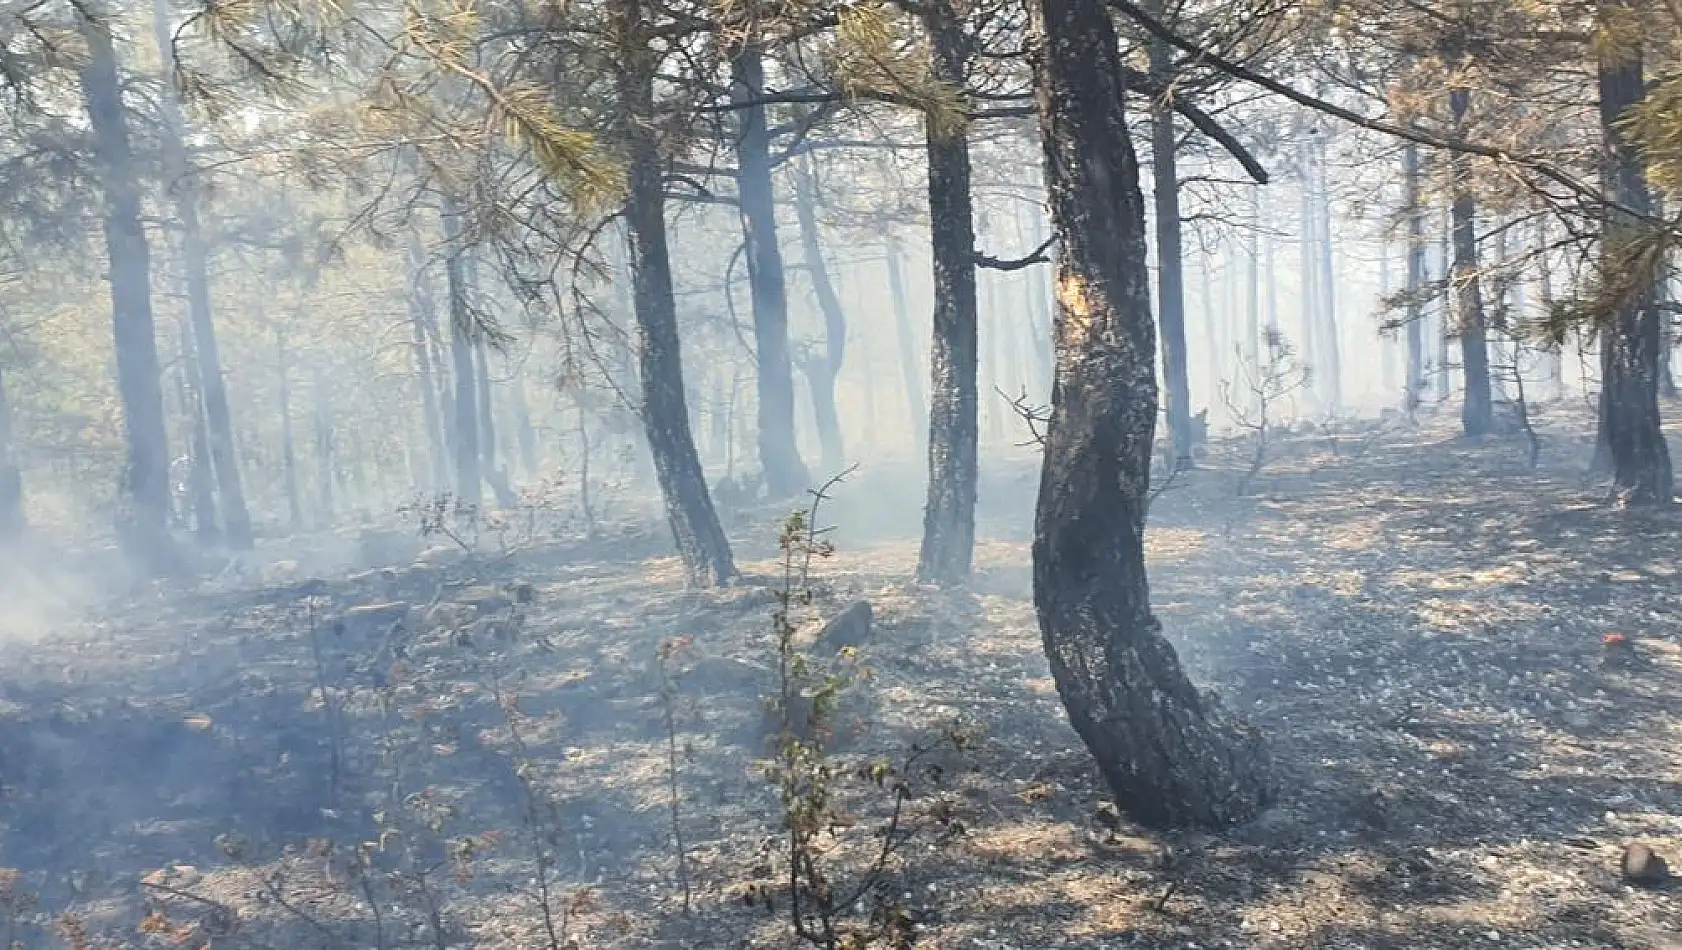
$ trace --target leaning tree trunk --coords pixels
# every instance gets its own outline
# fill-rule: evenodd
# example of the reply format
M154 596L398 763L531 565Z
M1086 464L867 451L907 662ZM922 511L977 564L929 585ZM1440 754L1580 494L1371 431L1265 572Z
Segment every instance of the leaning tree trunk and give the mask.
M10 404L5 386L4 370L0 368L0 541L15 539L23 533L26 523L20 468L13 439Z
M738 201L745 243L753 317L758 390L759 453L767 491L775 498L787 498L807 489L809 477L798 450L795 427L795 400L789 339L785 273L777 236L769 134L764 104L748 105L765 97L763 48L749 41L735 50L730 62L732 99L741 106L738 110L737 171Z
M1457 313L1456 325L1461 347L1464 396L1462 415L1463 434L1470 437L1480 437L1493 431L1492 394L1489 369L1486 323L1478 273L1478 252L1475 228L1476 206L1471 190L1471 159L1466 153L1452 152L1449 157L1453 191L1451 209L1453 258L1450 277ZM1450 90L1451 109L1457 129L1462 136L1471 95L1464 87Z
M1147 824L1224 826L1253 817L1270 798L1269 761L1260 737L1187 679L1151 608L1142 546L1157 398L1143 212L1136 161L1126 125L1118 41L1104 0L1035 0L1029 4L1034 44L1034 81L1053 217L1063 244L1058 270L1057 371L1038 500L1033 551L1035 604L1053 677L1073 725L1091 752L1123 811Z
M150 294L150 253L141 215L141 197L135 174L114 46L106 20L93 20L78 12L79 27L88 51L80 76L91 125L104 200L104 233L108 258L118 387L122 403L127 442L124 491L129 507L120 531L128 552L152 570L166 570L174 560L168 529L170 502L169 457L163 395Z
M1615 493L1622 503L1637 505L1668 505L1673 499L1673 473L1658 406L1658 363L1661 338L1655 288L1663 262L1651 263L1649 225L1634 216L1652 214L1653 201L1645 179L1645 164L1619 123L1630 108L1640 103L1644 95L1642 49L1638 43L1633 48L1603 49L1597 71L1604 150L1612 196L1619 206L1604 210L1602 245L1606 271L1634 285L1618 288L1617 306L1602 329L1605 443L1612 463ZM1602 6L1602 16L1628 16L1626 4L1615 1Z
M1150 122L1156 243L1159 280L1159 321L1163 359L1163 374L1168 392L1167 418L1174 471L1193 468L1193 439L1185 315L1182 232L1176 138L1172 102L1159 98L1153 100ZM1153 81L1159 89L1172 89L1174 80L1170 74L1173 52L1166 42L1156 38L1149 45L1149 63ZM1218 397L1218 369L1211 379L1211 406ZM1211 353L1211 366L1219 354ZM1162 4L1158 2L1155 10L1160 14ZM1213 340L1205 342L1213 350Z
M817 300L825 331L825 345L821 356L807 360L803 366L811 392L819 434L824 469L828 475L840 472L846 461L836 395L836 382L846 354L847 323L842 304L831 280L825 260L817 221L814 171L809 156L795 171L795 207L805 267Z
M978 472L978 417L977 370L978 347L976 265L968 137L962 130L943 135L932 117L925 120L934 298L927 496L917 576L925 582L956 584L967 580L972 565ZM968 42L954 0L930 0L924 15L935 79L962 87L965 78Z
M1425 384L1424 355L1424 317L1421 296L1425 280L1425 257L1424 214L1421 201L1421 172L1417 145L1411 144L1404 145L1403 158L1405 200L1404 211L1407 226L1406 269L1406 378L1403 409L1412 417L1422 403Z
M928 417L921 379L921 371L916 349L914 331L908 309L901 265L901 249L899 244L890 234L885 241L884 248L890 297L894 314L897 346L914 445L919 454L926 450Z
M185 271L190 322L202 403L210 454L218 494L222 538L234 549L250 549L254 542L233 435L231 417L211 305L209 250L202 233L199 216L199 186L185 149L186 127L174 85L174 48L166 0L154 0L154 35L167 73L160 97L164 121L160 141L174 199L174 208L182 230L182 261Z
M612 0L608 10L621 46L617 79L621 101L628 113L623 129L628 154L626 219L633 287L634 310L639 330L639 370L642 400L641 415L671 529L690 585L721 586L736 576L731 551L711 500L693 440L684 393L681 351L664 212L663 165L656 138L653 80L658 62L643 27L643 0Z

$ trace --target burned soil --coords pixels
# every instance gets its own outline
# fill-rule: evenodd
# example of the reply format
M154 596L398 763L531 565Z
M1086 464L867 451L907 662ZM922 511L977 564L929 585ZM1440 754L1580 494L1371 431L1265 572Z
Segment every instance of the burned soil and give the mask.
M795 620L812 627L861 599L870 603L870 635L851 645L833 752L850 821L827 831L823 857L846 882L872 859L893 799L851 767L928 748L901 823L906 836L859 907L903 909L919 947L1533 947L1660 948L1682 946L1679 893L1621 882L1618 861L1629 840L1682 857L1682 517L1614 510L1582 472L1582 425L1564 406L1547 412L1542 470L1529 471L1522 444L1455 440L1446 421L1291 441L1244 498L1233 494L1245 449L1227 445L1156 500L1148 543L1154 596L1163 624L1197 678L1271 737L1279 799L1256 823L1221 834L1148 834L1108 811L1096 772L1065 720L1041 654L1030 589L1033 461L996 462L987 470L975 582L964 592L914 585L916 513L873 509L870 470L841 485L819 520L836 524L837 554L817 561ZM785 582L775 544L781 511L741 514L732 530L746 577L723 591L686 591L657 524L503 551L436 548L357 571L137 599L7 648L0 672L0 859L18 872L0 881L0 910L26 947L85 933L88 946L345 947L773 947L790 945L779 798L764 774L777 663L770 620ZM690 907L684 911L672 807L673 760Z

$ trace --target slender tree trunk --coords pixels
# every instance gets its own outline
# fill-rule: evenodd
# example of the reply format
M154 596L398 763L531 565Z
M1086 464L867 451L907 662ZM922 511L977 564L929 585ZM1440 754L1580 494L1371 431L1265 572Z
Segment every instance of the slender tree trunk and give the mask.
M1435 395L1439 403L1446 401L1452 389L1453 380L1451 371L1450 344L1453 337L1450 299L1453 292L1447 279L1450 272L1450 224L1452 212L1442 215L1441 226L1437 242L1436 267L1433 271L1433 277L1442 278L1442 287L1434 299L1437 318L1437 361L1435 381Z
M932 122L925 120L934 299L927 503L917 574L925 582L956 584L967 580L972 565L978 469L978 315L971 171L967 134L961 131L942 136ZM962 89L965 79L968 41L954 0L929 0L923 17L931 48L933 77Z
M508 384L512 397L511 401L518 452L521 469L527 478L537 479L539 472L535 432L532 424L524 372L515 374Z
M1493 430L1492 399L1489 371L1486 324L1480 287L1477 241L1475 229L1476 208L1471 189L1471 161L1468 155L1452 151L1448 157L1453 185L1451 212L1453 257L1450 280L1457 313L1456 328L1460 340L1464 394L1462 425L1465 436L1482 437ZM1450 91L1451 109L1457 129L1463 129L1469 107L1470 92L1458 87Z
M469 303L469 279L465 250L456 244L461 232L458 210L446 208L442 215L446 236L450 243L446 265L450 318L450 350L454 387L452 409L457 503L470 510L477 510L483 503L480 443L474 349L477 333Z
M1047 267L1036 266L1030 269L1026 281L1028 326L1035 367L1036 400L1049 400L1054 364L1051 341L1052 340L1050 306L1051 293L1047 281ZM1046 237L1044 223L1037 211L1029 215L1030 224L1026 246L1037 249L1044 241Z
M810 386L821 447L823 468L827 474L839 473L845 465L845 452L836 399L836 382L846 355L847 320L841 302L832 283L824 256L817 220L814 172L809 158L799 163L795 173L795 207L801 241L803 260L817 300L825 331L825 344L822 355L806 360L802 368Z
M1411 418L1422 403L1425 384L1425 331L1422 295L1425 282L1425 255L1424 212L1421 201L1421 171L1417 146L1411 143L1404 146L1403 161L1405 196L1404 212L1407 226L1406 325L1406 387L1404 397L1404 408Z
M763 104L738 108L737 185L750 285L758 377L759 453L767 489L774 498L787 498L807 489L809 477L798 450L795 429L795 401L789 338L785 274L777 233L766 112ZM763 48L755 42L741 44L731 59L732 97L738 103L756 102L765 96Z
M1268 757L1257 734L1224 712L1217 700L1192 686L1151 610L1143 547L1157 392L1143 206L1134 154L1125 119L1120 56L1109 10L1101 0L1031 0L1030 5L1034 81L1054 220L1062 240L1058 277L1058 366L1037 506L1033 551L1035 604L1053 677L1075 730L1093 754L1120 808L1147 824L1222 826L1251 819L1270 798Z
M221 537L215 494L215 477L212 469L210 433L206 422L203 385L189 327L182 325L179 329L181 354L180 381L180 398L190 437L189 495L194 516L195 536L199 544L207 546L215 544Z
M282 440L283 482L288 507L289 525L294 532L302 527L302 515L292 411L290 384L290 363L284 330L277 325L274 330L278 378L279 382L278 395Z
M901 265L901 246L891 234L886 237L884 246L891 303L894 311L897 345L912 432L914 446L919 453L926 453L928 428L928 412L922 385L920 363L917 356L914 331L908 309Z
M175 66L167 0L154 0L154 32L166 75L162 86L163 152L175 208L182 231L182 258L186 279L189 314L201 388L196 388L202 401L220 506L222 536L228 545L242 550L251 548L254 540L233 435L230 411L211 306L212 298L209 275L209 253L200 228L198 180L193 174L185 147L186 128L174 85Z
M626 218L635 312L639 331L639 371L642 399L641 415L670 525L690 585L721 586L736 575L730 548L711 501L691 432L684 392L680 344L664 213L663 163L656 138L653 84L657 61L645 33L643 0L611 0L608 10L613 31L621 43L617 78L621 102L628 113L622 129L628 153ZM760 371L763 377L768 353L760 343Z
M1316 138L1315 165L1317 179L1316 202L1319 291L1321 296L1319 314L1324 333L1324 371L1329 413L1334 416L1342 412L1342 357L1336 305L1336 271L1331 233L1331 205L1325 137L1321 135Z
M313 372L311 388L314 399L313 425L315 438L315 452L317 467L317 523L323 528L333 526L337 517L334 488L337 475L336 450L328 389L322 372L318 368Z
M478 432L481 449L481 470L495 497L499 507L511 508L518 502L508 481L508 470L500 464L495 425L495 408L488 366L487 345L483 335L479 333L474 348L476 402L478 413Z
M999 403L998 392L1010 392L1003 374L1003 362L1000 352L1006 324L998 308L998 280L991 275L978 275L981 301L978 310L978 344L984 352L982 380L979 391L989 393L985 414L987 439L990 445L997 446L1006 441L1005 419Z
M14 442L10 404L5 382L5 370L0 367L0 541L15 539L22 535L27 525L17 447Z
M1181 471L1194 467L1191 398L1186 327L1180 188L1172 103L1159 99L1153 100L1150 118L1155 231L1159 281L1159 323L1162 341L1163 373L1167 390L1167 421L1174 468ZM1149 68L1158 88L1171 88L1173 50L1162 40L1153 40L1148 44ZM1210 381L1212 400L1219 398L1219 377L1212 371ZM1152 6L1159 15L1164 5L1158 0ZM1205 340L1206 347L1213 348L1213 340ZM1213 370L1215 356L1211 351L1210 362ZM1206 285L1203 305L1208 306Z
M122 489L129 507L119 531L127 550L150 570L164 572L173 568L173 550L168 531L170 503L169 456L162 387L150 293L150 251L141 216L141 194L134 176L133 157L112 37L105 20L93 20L78 11L78 25L88 51L79 77L88 111L104 199L104 233L109 266L118 387L123 408L128 451Z
M429 453L430 491L443 492L449 484L448 452L441 423L441 415L431 356L431 336L427 327L436 323L431 283L425 269L425 252L418 234L410 232L407 251L410 284L408 301L413 339L413 352L421 401L421 408Z
M1250 227L1245 239L1244 257L1245 261L1244 298L1246 319L1243 358L1252 368L1260 364L1261 340L1261 301L1259 232L1263 225L1261 214L1261 187L1249 188L1249 211Z
M1644 239L1644 223L1632 216L1650 214L1654 203L1646 181L1645 163L1618 123L1644 96L1642 48L1619 42L1617 49L1601 49L1597 77L1605 160L1613 198L1625 211L1610 207L1604 210L1602 246L1607 271L1641 283L1624 289L1619 306L1600 333L1603 356L1604 429L1613 469L1614 491L1621 503L1633 505L1669 505L1673 497L1673 471L1658 406L1659 310L1655 305L1655 284L1661 275L1627 264ZM1599 7L1604 19L1632 16L1623 0L1608 0Z
M1298 121L1296 129L1300 143L1298 153L1301 183L1299 266L1301 275L1301 350L1304 365L1312 372L1303 388L1304 400L1310 410L1317 401L1317 394L1325 369L1319 365L1318 329L1319 325L1318 307L1321 299L1319 292L1318 256L1315 252L1316 221L1312 164L1306 129Z

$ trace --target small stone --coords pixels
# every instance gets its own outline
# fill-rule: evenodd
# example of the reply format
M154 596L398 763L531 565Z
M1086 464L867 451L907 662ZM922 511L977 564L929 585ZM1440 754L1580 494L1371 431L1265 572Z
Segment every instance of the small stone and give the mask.
M1671 877L1666 860L1649 846L1638 841L1625 846L1620 863L1622 878L1626 883L1638 886L1655 886L1665 884Z

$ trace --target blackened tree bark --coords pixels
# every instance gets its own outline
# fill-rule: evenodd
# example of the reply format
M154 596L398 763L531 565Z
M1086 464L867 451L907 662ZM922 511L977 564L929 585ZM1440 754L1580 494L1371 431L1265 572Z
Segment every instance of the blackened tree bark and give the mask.
M845 359L847 324L842 304L829 275L816 216L816 184L810 157L798 164L795 173L795 207L805 268L813 289L824 325L825 343L821 352L802 361L802 371L806 375L811 392L820 441L824 471L831 474L840 472L845 464L845 453L836 397L836 381Z
M1476 231L1476 205L1472 190L1471 156L1453 151L1448 157L1452 182L1451 217L1453 258L1450 275L1457 315L1456 326L1460 342L1464 392L1462 415L1463 434L1479 438L1493 431L1492 396L1489 369L1486 323L1481 292ZM1457 134L1463 137L1470 104L1470 92L1464 88L1450 89L1450 103Z
M1034 548L1034 593L1044 644L1056 685L1072 720L1124 812L1147 824L1223 826L1251 818L1270 798L1268 757L1259 736L1190 683L1150 607L1143 539L1157 401L1155 347L1138 170L1124 117L1125 97L1116 35L1104 0L1032 0L1030 7L1034 81L1053 216L1062 244L1058 272L1058 364L1037 507Z
M209 251L202 233L199 215L199 186L185 149L186 126L174 86L174 48L169 21L169 9L165 0L154 0L154 33L166 74L160 99L164 119L161 140L165 166L171 178L170 188L182 235L182 261L185 272L189 314L196 364L195 374L203 386L195 390L200 394L219 503L222 539L229 545L240 550L251 548L254 542L233 435L230 410L211 305Z
M1159 282L1158 320L1160 329L1164 379L1167 387L1167 420L1174 470L1193 469L1193 440L1185 314L1182 228L1176 135L1172 100L1153 97L1150 115L1153 191ZM1164 40L1154 38L1148 46L1150 76L1157 89L1172 90L1173 50ZM1152 12L1160 16L1163 11L1161 2L1155 2ZM1219 385L1218 374L1210 379L1211 388ZM1211 352L1212 367L1219 355Z
M1409 142L1403 149L1404 204L1407 232L1406 259L1406 379L1403 408L1411 417L1422 403L1425 384L1424 357L1424 317L1421 296L1425 280L1425 254L1424 213L1421 200L1421 171L1417 146Z
M890 298L894 313L897 347L903 377L907 408L913 432L913 443L919 452L926 450L928 418L915 342L915 336L909 313L901 265L902 250L896 239L889 235L884 243Z
M476 375L474 357L474 342L477 332L469 302L469 279L465 250L457 244L461 231L458 210L447 206L442 215L445 234L449 242L446 261L447 291L449 297L451 366L454 386L451 400L452 438L456 475L455 496L458 503L469 509L477 509L483 502L482 482L479 443Z
M1631 285L1617 288L1617 305L1601 330L1603 377L1603 428L1613 470L1614 492L1620 502L1633 505L1668 505L1673 499L1673 473L1658 406L1658 362L1661 337L1655 291L1661 270L1631 264L1641 257L1641 242L1649 241L1637 216L1652 214L1653 200L1647 185L1645 163L1618 123L1630 108L1641 102L1644 96L1642 47L1603 43L1597 73L1604 156L1613 199L1621 206L1604 209L1602 241L1608 274ZM1601 17L1630 16L1627 5L1619 0L1610 0L1600 6Z
M26 521L20 467L12 430L10 405L5 384L4 369L0 367L0 541L18 538L26 528Z
M925 118L934 297L927 496L917 575L924 582L956 584L968 579L972 565L978 470L977 315L976 262L968 136L964 133L938 134L938 123ZM924 22L931 46L932 74L936 80L964 89L970 52L959 9L954 0L931 0L924 8Z
M84 8L78 7L78 26L88 53L79 76L91 124L104 201L104 233L109 265L118 384L123 408L128 452L123 487L128 509L120 533L128 552L149 569L163 571L173 565L173 549L168 533L170 502L169 457L160 368L150 296L150 251L141 216L141 205L112 36L106 20L90 18Z
M621 131L628 158L626 220L633 289L633 307L639 330L639 371L642 400L641 415L671 529L690 585L725 585L736 573L730 548L709 495L693 440L684 394L681 352L664 214L664 189L661 160L655 135L653 84L658 59L650 47L644 20L649 14L642 0L611 0L608 13L619 44L616 79L625 119Z
M745 242L753 317L758 390L758 447L767 491L775 498L790 497L808 488L808 475L798 450L795 431L795 402L789 339L785 273L777 233L766 111L764 105L743 105L738 109L737 172L738 201ZM731 57L732 97L736 103L754 103L765 97L763 50L756 42L743 43Z

